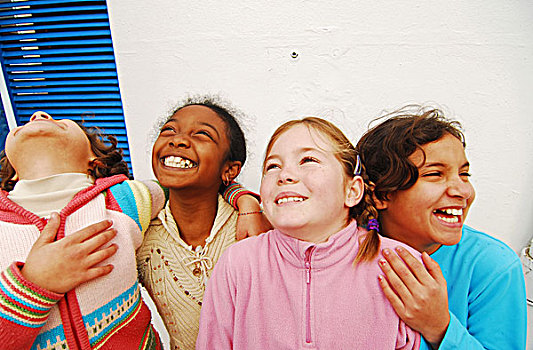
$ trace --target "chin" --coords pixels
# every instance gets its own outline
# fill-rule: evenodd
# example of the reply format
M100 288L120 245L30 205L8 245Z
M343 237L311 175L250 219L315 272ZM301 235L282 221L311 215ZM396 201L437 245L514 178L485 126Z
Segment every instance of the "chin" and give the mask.
M445 234L441 234L440 237L443 237L441 238L439 243L445 245L449 246L458 244L460 241L462 237L462 229L460 229L458 233L452 234L449 233Z

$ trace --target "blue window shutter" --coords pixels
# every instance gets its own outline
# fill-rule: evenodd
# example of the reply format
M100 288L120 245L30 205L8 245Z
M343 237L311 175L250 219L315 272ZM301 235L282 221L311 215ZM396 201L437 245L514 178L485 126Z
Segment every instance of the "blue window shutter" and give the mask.
M10 94L16 120L19 125L26 123L34 111L43 110L58 119L66 118L81 122L88 126L97 126L106 133L115 135L131 169L131 161L109 24L106 0L31 0L0 3L0 41L1 61L4 69L7 87Z
M0 150L3 150L5 146L5 141L6 137L9 132L9 129L5 113L3 107L3 106L0 102Z

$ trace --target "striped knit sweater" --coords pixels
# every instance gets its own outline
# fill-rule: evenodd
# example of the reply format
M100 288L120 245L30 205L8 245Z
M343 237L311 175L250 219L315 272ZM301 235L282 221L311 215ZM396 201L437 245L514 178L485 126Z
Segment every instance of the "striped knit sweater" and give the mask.
M6 192L0 193L0 299L0 349L161 349L159 337L152 327L150 312L140 296L135 260L135 251L140 245L154 210L162 207L164 198L158 185L126 180L125 176L120 175L97 180L95 185L79 192L60 213L61 223L57 240L93 223L106 219L112 220L119 234L111 241L119 246L117 253L105 262L115 265L113 271L108 275L85 283L62 295L45 290L24 279L20 272L24 259L47 222L9 200Z
M198 247L194 250L181 239L176 222L171 213L168 205L159 213L158 218L154 220L146 234L143 244L137 253L138 268L141 280L154 301L169 333L171 349L194 349L198 332L200 311L207 278L211 272L214 265L224 250L236 241L235 236L238 213L219 196L217 214L209 236L204 247Z

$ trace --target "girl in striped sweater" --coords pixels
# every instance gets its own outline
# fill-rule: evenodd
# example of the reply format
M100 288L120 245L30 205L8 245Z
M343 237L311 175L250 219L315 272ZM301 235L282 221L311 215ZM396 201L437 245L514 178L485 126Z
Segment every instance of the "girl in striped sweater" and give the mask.
M2 160L2 191L0 195L0 255L0 349L63 349L122 348L161 349L159 338L151 325L151 313L140 296L135 261L135 251L140 245L151 218L164 203L163 190L155 183L143 183L127 180L128 168L116 146L116 138L108 137L109 144L105 144L100 136L69 120L55 120L45 112L36 112L27 124L12 130L6 140L6 156ZM74 233L88 226L81 235Z
M163 206L165 198L161 187L154 182L140 182L127 179L128 169L116 144L116 138L107 136L107 144L95 130L88 130L70 120L55 120L45 112L36 112L27 124L11 131L6 141L6 157L2 158L1 176L3 190L0 194L0 319L0 349L115 349L120 348L161 349L160 340L151 325L151 316L139 293L135 256L150 222Z

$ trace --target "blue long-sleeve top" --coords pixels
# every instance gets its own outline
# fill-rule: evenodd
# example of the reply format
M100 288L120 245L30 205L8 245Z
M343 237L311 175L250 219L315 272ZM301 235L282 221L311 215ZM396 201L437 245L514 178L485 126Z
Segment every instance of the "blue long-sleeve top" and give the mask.
M457 245L441 247L430 256L439 264L447 283L449 307L451 320L439 350L458 349L524 350L526 346L527 320L527 310L524 278L520 261L516 253L504 243L484 233L464 225L462 239Z

